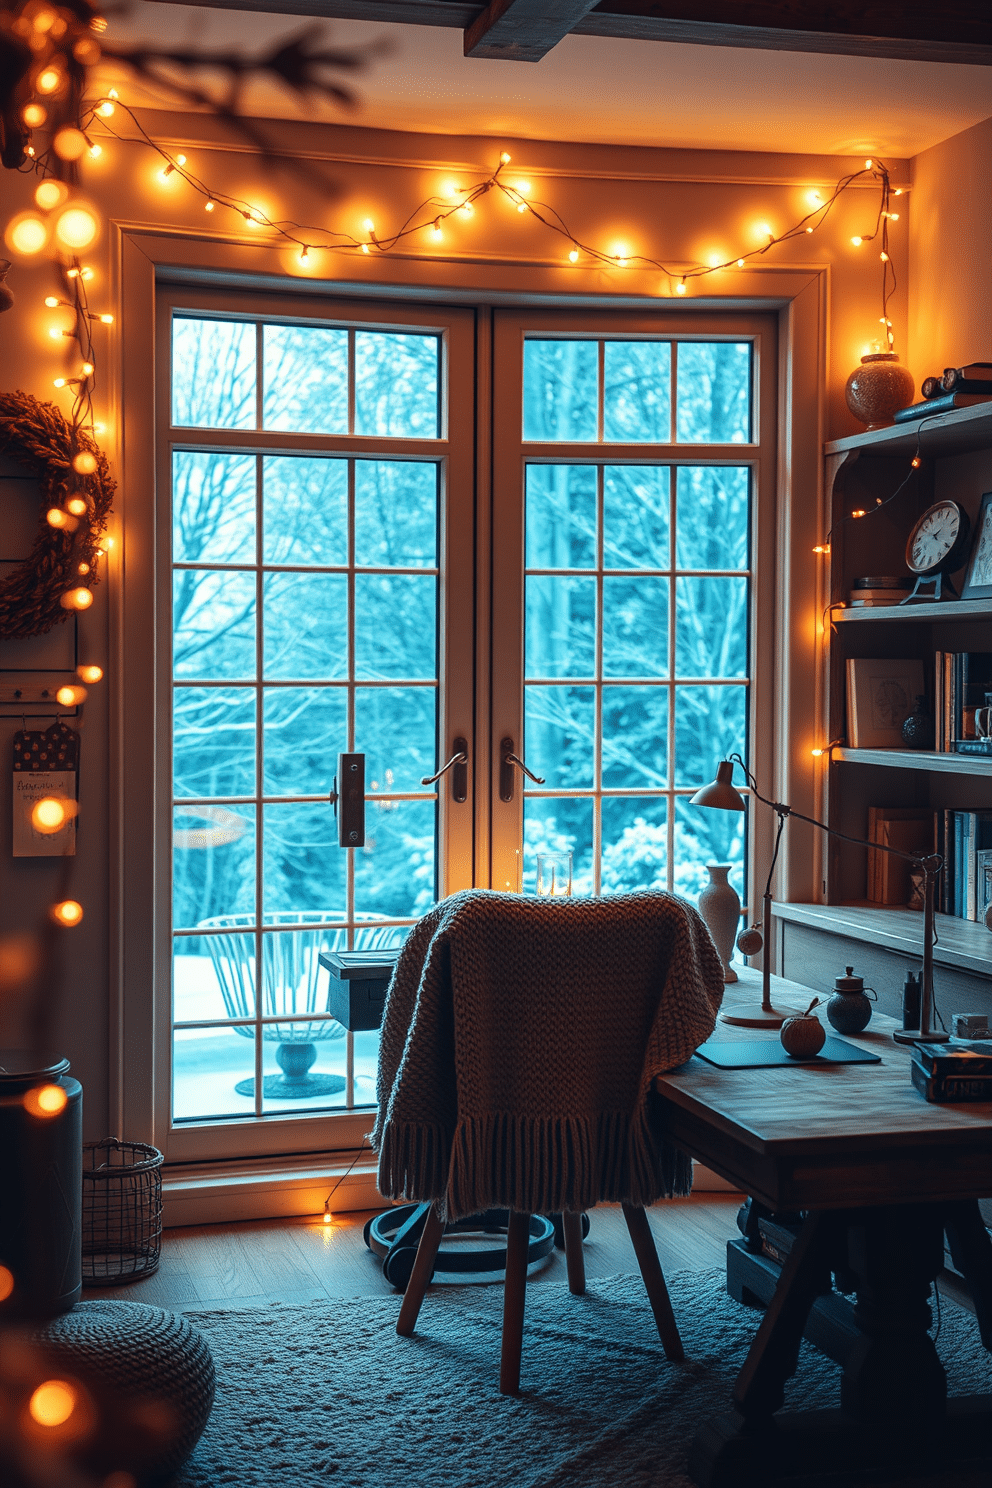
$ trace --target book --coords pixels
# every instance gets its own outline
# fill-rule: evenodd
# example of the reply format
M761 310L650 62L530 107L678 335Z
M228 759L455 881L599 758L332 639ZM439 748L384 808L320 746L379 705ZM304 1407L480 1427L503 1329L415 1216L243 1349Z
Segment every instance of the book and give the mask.
M943 1044L913 1044L913 1055L927 1074L940 1076L963 1075L992 1079L992 1039L966 1040L952 1038Z
M992 389L988 392L945 392L940 395L906 407L896 411L893 415L894 422L907 422L920 418L992 401Z
M901 725L914 707L916 698L924 693L922 663L919 659L852 658L847 661L847 726L848 742L852 748L903 748Z
M872 844L889 846L904 852L928 854L936 850L937 813L931 809L919 807L869 807L867 837ZM879 851L871 847L868 854L867 897L873 903L906 905L909 897L911 864L891 854Z
M977 392L992 391L992 363L982 362L969 364L959 368L946 368L940 380L941 388L946 392L958 391L965 392Z
M911 1062L911 1079L914 1086L929 1103L967 1103L992 1102L992 1076L930 1076L914 1056Z

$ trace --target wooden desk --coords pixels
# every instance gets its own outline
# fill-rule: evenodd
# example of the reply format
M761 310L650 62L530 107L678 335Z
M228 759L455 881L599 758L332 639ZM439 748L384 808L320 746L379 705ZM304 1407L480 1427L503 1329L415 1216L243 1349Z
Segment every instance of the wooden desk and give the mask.
M992 1464L992 1398L946 1401L946 1377L930 1336L930 1287L943 1265L945 1231L956 1263L971 1283L983 1341L992 1350L992 1248L976 1200L992 1193L992 1104L944 1107L927 1104L909 1083L911 1050L890 1039L894 1021L877 1016L856 1042L882 1055L882 1064L722 1071L695 1056L681 1071L657 1080L669 1135L689 1153L772 1211L808 1210L734 1389L731 1412L712 1421L693 1443L689 1470L702 1488L735 1488L833 1472L836 1482L866 1483L866 1474L893 1471L902 1482L925 1461L933 1473L921 1481L971 1483L963 1465L977 1461L985 1482ZM797 1367L798 1347L813 1303L830 1285L831 1273L843 1275L845 1290L856 1291L855 1336L844 1361L840 1411L782 1413L783 1386ZM793 1004L812 997L808 990L776 978L772 996ZM716 1038L775 1037L719 1023ZM759 978L749 970L728 994L752 996Z

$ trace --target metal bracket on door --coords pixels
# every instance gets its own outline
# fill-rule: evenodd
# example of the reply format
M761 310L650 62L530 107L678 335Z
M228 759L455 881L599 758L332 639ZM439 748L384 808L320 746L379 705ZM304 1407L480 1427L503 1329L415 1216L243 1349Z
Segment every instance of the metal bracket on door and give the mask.
M500 742L499 798L503 803L511 803L514 797L515 769L520 769L530 780L539 785L544 785L545 779L533 773L514 751L514 742L512 737L506 736Z
M421 778L421 784L427 786L435 783L450 770L451 771L452 799L455 803L464 803L467 798L468 776L468 749L467 740L461 736L456 736L453 741L454 752L447 762L434 775Z
M339 753L338 758L338 772L335 776L329 798L337 820L339 846L346 848L364 847L365 839L365 753Z

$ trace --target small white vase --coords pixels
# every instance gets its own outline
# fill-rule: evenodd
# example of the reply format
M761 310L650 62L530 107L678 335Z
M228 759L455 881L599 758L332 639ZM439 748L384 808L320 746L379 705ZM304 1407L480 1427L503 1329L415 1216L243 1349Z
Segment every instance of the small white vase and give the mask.
M734 949L741 910L741 902L734 888L729 884L728 877L731 865L707 865L710 881L699 894L698 909L711 934L724 965L724 983L734 983L739 979L730 964Z

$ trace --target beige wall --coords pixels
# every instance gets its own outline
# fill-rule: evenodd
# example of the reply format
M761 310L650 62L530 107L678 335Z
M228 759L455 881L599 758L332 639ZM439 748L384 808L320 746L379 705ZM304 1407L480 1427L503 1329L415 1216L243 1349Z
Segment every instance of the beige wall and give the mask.
M214 188L255 201L274 216L359 231L363 217L373 217L380 235L449 179L465 184L492 169L504 145L514 157L507 178L532 182L532 196L554 204L577 236L608 252L623 241L628 252L663 257L678 269L714 253L731 258L761 242L761 223L780 233L809 210L808 194L863 166L861 159L638 149L395 134L329 126L271 125L272 135L295 167L266 173L251 150L227 142L211 120L147 113L143 122L170 151L185 150L192 170ZM93 691L85 719L81 779L80 848L74 891L87 907L84 924L65 938L70 959L58 1041L84 1084L87 1135L102 1136L115 1124L109 1105L109 1079L112 880L110 726L118 683L107 650L114 591L113 566L90 613L81 618L81 658L104 664L108 679ZM877 197L855 189L842 197L822 230L770 250L752 269L716 276L678 303L680 309L704 293L710 304L758 304L769 289L764 266L829 266L830 290L824 436L855 432L843 401L843 381L878 332L880 267L874 247L852 248L850 238L871 228ZM452 226L444 244L466 286L476 277L509 300L536 282L556 294L670 296L670 288L656 271L572 268L564 244L493 194L481 201L472 222ZM157 178L161 163L145 145L105 139L102 159L85 167L84 186L107 216L133 228L244 240L244 220L220 209L210 215L177 176L164 188ZM42 303L54 286L49 265L16 266L9 279L18 303L0 319L3 386L61 400L51 387L69 343L54 343L48 333L54 316ZM53 896L56 868L47 860L13 860L8 856L10 796L0 791L0 933L36 922ZM314 253L304 274L296 250L271 254L271 272L307 279L389 282L389 260L350 260ZM114 454L121 410L102 391L114 384L117 327L96 329L100 356L97 418L107 424L106 447ZM107 252L108 234L93 256L92 307L117 313L117 267ZM893 253L902 286L892 306L899 350L904 343L908 209L893 228ZM3 216L30 202L31 179L6 173ZM438 277L429 264L415 265L422 241L396 278L430 283ZM122 391L126 400L152 397L152 367ZM17 1036L15 1009L0 1005L0 1046ZM8 762L13 720L0 720L0 757ZM127 563L128 535L119 531L114 563ZM896 181L906 182L906 164L895 162ZM18 665L8 646L4 665Z
M913 162L913 209L909 239L909 341L911 364L918 378L973 361L992 361L992 122L991 118L916 156Z

